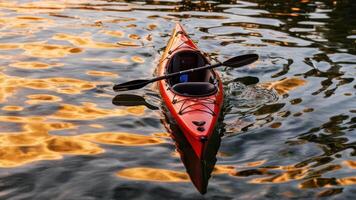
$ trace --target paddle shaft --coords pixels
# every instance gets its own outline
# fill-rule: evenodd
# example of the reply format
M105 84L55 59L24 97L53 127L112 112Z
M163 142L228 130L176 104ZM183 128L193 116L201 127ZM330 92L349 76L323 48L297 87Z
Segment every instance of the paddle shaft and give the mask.
M171 73L164 76L157 77L148 81L147 83L150 83L161 80L166 79L180 75L187 74L187 73L191 73L202 70L210 69L221 66L223 64L221 63L217 63L212 65L207 65L200 67L182 71Z
M247 54L245 55L237 56L230 59L222 63L221 62L211 65L208 64L201 67L194 68L187 70L172 73L168 74L148 80L135 80L116 85L112 88L116 91L124 91L137 89L141 88L150 83L165 79L168 79L176 76L194 72L204 70L215 68L224 65L228 67L236 68L239 67L249 64L257 60L259 55L255 54Z

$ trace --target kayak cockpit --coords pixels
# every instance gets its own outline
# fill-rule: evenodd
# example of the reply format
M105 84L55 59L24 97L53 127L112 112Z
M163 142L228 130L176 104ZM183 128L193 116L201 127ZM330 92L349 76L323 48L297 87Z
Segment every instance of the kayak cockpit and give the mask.
M217 91L216 77L212 70L200 70L195 72L184 74L172 78L168 80L168 83L171 87L173 92L177 94L182 96L195 97L209 96L215 94ZM198 51L187 50L183 50L174 54L169 62L168 69L168 73L172 73L190 69L204 66L209 63L204 56Z

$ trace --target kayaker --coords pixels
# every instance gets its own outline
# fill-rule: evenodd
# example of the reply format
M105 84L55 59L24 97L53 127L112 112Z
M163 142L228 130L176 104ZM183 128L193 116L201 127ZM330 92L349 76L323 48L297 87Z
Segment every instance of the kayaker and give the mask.
M196 59L193 57L185 55L185 56L183 55L182 57L181 55L180 64L180 71L186 70L191 68L192 66L196 65ZM190 79L188 74L181 74L179 78L179 82L182 83L190 81L189 79Z

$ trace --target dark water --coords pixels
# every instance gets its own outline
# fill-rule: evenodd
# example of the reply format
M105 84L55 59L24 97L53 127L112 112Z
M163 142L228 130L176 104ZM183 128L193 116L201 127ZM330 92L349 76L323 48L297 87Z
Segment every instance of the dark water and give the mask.
M356 196L356 135L356 100L355 95L356 55L356 2L351 0L319 1L310 0L290 1L283 0L219 1L94 1L84 0L40 1L0 1L0 127L0 199L213 199L307 199L311 198L352 199ZM167 131L158 93L154 85L135 91L134 94L143 96L147 102L136 106L117 106L111 102L116 94L111 89L113 84L139 78L152 78L155 66L163 51L174 25L179 20L201 49L214 58L221 60L247 53L258 53L261 59L254 64L240 69L221 69L226 91L225 115L219 130L223 133L215 167L210 179L206 194L202 196L193 185L177 152L175 144Z

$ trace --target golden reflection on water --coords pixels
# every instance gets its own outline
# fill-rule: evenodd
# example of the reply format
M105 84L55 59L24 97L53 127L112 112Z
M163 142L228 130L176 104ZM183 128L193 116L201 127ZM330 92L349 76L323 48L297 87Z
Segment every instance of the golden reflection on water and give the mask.
M352 169L356 169L356 161L350 160L345 160L347 161L343 161L343 164L347 166Z
M295 77L291 78L288 78L273 82L261 83L260 86L269 89L274 89L281 95L288 93L290 91L306 84L306 80Z
M247 177L252 176L254 177L247 182L257 184L275 183L276 184L290 182L290 181L307 179L307 180L299 184L299 188L303 189L308 188L325 187L339 185L352 185L356 184L356 177L334 178L318 178L306 179L309 177L318 176L331 171L337 171L343 168L339 165L330 165L318 170L314 170L311 166L299 167L294 166L296 165L278 166L262 166L267 160L262 160L260 161L251 162L244 164L242 164L236 167L227 165L216 165L213 172L214 175L227 174L231 176L238 177ZM255 177L257 176L264 176L262 177Z
M34 1L36 2L24 3L8 2L4 2L0 4L0 7L13 10L19 13L42 13L55 12L59 12L63 11L66 6L62 3L59 4L57 1Z
M143 58L139 56L132 56L131 59L133 62L140 63L144 63L145 62Z
M129 107L121 109L116 108L114 109L107 109L99 108L93 103L84 102L81 106L74 105L68 104L62 104L60 109L57 112L50 116L50 118L60 119L67 120L93 120L101 118L130 115L141 116L143 115L145 110L145 106L141 106Z
M21 147L13 146L9 146L1 147L0 150L0 167L16 167L32 162L42 160L51 160L60 159L62 156L58 153L48 150L48 149L45 144L37 144L39 145L25 146Z
M288 182L294 180L299 180L303 178L308 174L306 173L308 170L304 168L299 168L301 169L293 169L287 170L277 175L270 177L255 178L250 181L252 183L283 183ZM266 169L264 169L265 174L267 174L268 170Z
M50 122L46 120L93 120L101 118L123 116L128 115L143 116L146 107L142 106L123 108L107 109L99 108L96 104L83 102L81 105L61 104L59 109L49 116L0 116L0 123L21 123L22 130L18 132L0 132L0 167L15 167L27 164L35 161L60 159L65 155L91 155L101 153L105 151L96 143L127 146L154 145L164 143L163 139L154 135L148 136L136 134L117 132L90 133L79 135L67 136L51 135L50 131L74 130L78 128L75 124L66 122ZM88 48L104 49L142 46L136 42L142 38L135 34L128 34L129 41L118 41L114 43L99 42L93 40L90 33L85 33L78 35L57 33L50 39L68 42L68 45L52 44L45 41L40 42L12 43L0 43L0 50L23 50L22 55L2 55L1 59L16 60L8 66L28 70L45 70L55 67L63 66L62 63L35 61L22 61L22 58L34 57L42 59L50 59L61 58L75 54L81 53ZM38 90L45 90L67 95L79 94L83 91L94 89L99 83L65 77L56 77L36 79L18 77L0 73L0 103L5 102L23 88ZM19 34L27 36L55 25L53 19L27 15L11 17L1 17L0 24L5 29L11 30L2 34L7 35ZM0 8L4 8L27 14L40 13L49 13L53 16L64 17L54 13L63 11L66 6L73 6L86 1L49 1L40 1L25 3L13 2L0 2ZM63 100L60 96L45 94L29 94L25 103L31 105L36 104L57 103ZM86 74L92 76L105 76L114 77L118 75L110 72L89 70ZM125 36L125 32L104 30L100 32L120 39ZM22 111L24 107L7 105L0 108L5 111ZM133 56L130 61L143 64L144 59L138 56ZM116 58L109 61L125 64L129 61L125 58ZM89 127L96 128L105 128L99 124L90 124ZM122 21L129 21L126 19L116 19Z
M50 64L39 62L17 62L12 64L11 64L8 66L24 69L47 69L52 67L56 67L63 66L63 64L55 63L57 64Z
M16 167L37 161L60 159L67 155L93 155L105 152L101 144L125 146L135 146L156 145L164 143L166 139L172 137L167 133L153 133L149 135L121 132L107 132L104 126L95 121L102 118L117 117L129 115L144 116L146 107L142 106L119 108L101 108L97 104L86 102L73 103L61 102L68 95L76 95L95 88L102 83L83 80L65 77L39 78L32 78L12 76L0 72L0 104L15 98L24 98L19 93L25 89L35 90L39 93L50 91L50 94L27 94L24 107L16 105L4 105L0 108L6 113L15 112L16 116L0 115L0 122L5 124L12 123L17 124L9 127L21 128L21 130L0 132L0 167ZM138 19L123 17L99 21L92 21L83 26L93 28L104 37L111 37L112 43L98 41L99 37L88 32L78 33L56 33L45 40L37 42L9 43L0 43L0 50L17 53L12 55L0 55L0 59L7 60L12 63L7 65L19 69L31 70L35 72L55 70L50 68L60 67L64 65L56 60L66 57L73 58L79 54L90 49L96 49L100 50L139 47L143 45L141 40L152 41L152 34L139 35L125 31L140 26L133 24ZM21 3L14 1L0 2L0 8L8 11L0 14L0 26L7 32L1 32L0 36L11 37L20 35L35 41L33 34L62 24L54 20L67 18L71 20L75 19L79 24L86 20L80 16L68 16L61 12L67 7L73 9L77 8L94 9L95 5L89 5L93 1L85 0L61 0L59 1L37 1ZM356 184L356 177L332 178L325 178L317 177L327 172L340 170L342 166L336 165L318 171L312 166L297 167L293 165L283 166L263 166L267 160L261 160L242 164L238 166L216 165L213 174L218 175L226 174L241 179L249 177L248 182L256 184L284 183L296 180L300 181L299 188L331 187ZM171 182L188 182L190 177L184 172L164 169L137 167L124 169L117 172L117 176L133 180ZM292 77L273 82L259 84L263 87L270 89L274 89L281 95L306 84L307 80L296 77ZM145 57L140 54L111 58L78 58L85 61L94 62L111 62L116 65L126 65L132 63L142 64L146 62ZM22 116L27 105L44 105L49 103L59 105L59 109L46 116ZM90 70L83 72L87 75L101 77L118 77L118 74L104 71ZM271 40L263 40L264 43L281 46L291 46L296 44L285 41ZM108 22L113 26L123 22L133 23L123 25L125 32L120 30L105 30ZM352 169L356 169L356 162L351 160L343 161L343 166ZM82 126L96 130L78 135L76 130ZM241 23L243 27L259 29L261 25L250 23ZM149 24L143 29L151 31L157 29L157 24ZM274 13L270 14L297 17L298 13ZM305 108L302 112L293 114L300 117L303 113L313 112L313 108ZM282 122L275 122L270 125L273 129L282 127ZM51 16L47 18L32 16L37 13L45 13ZM88 125L79 125L74 122L78 120L88 120ZM94 94L94 97L112 97L110 94ZM18 12L19 16L9 16L8 10ZM248 36L263 37L260 33L255 32ZM69 134L71 136L55 135L51 132ZM335 191L327 190L321 196ZM300 8L292 8L292 11L299 12ZM297 100L290 103L295 104L302 102ZM68 120L74 123L64 122L60 120ZM174 152L173 156L178 157L178 153ZM93 133L98 130L103 132ZM343 95L351 95L350 92Z
M79 47L84 48L116 48L120 47L120 45L111 43L99 42L93 41L91 37L82 35L82 36L71 35L69 34L60 33L53 36L52 39L57 40L63 40L67 41L72 44Z
M89 155L98 154L103 152L105 151L96 144L83 140L77 139L76 137L70 136L56 136L46 141L46 142L48 149L52 151L57 152L64 154L83 155Z
M189 177L186 173L169 170L163 169L151 168L139 167L134 168L130 168L124 169L118 172L117 171L117 176L124 178L133 180L148 181L174 182L184 182L189 181ZM218 175L227 174L233 176L243 176L253 175L249 172L245 172L244 170L239 171L238 172L234 166L226 165L216 165L212 173L214 175ZM242 167L256 167L264 164L267 160L261 160L260 161L248 162L240 166ZM266 172L262 174L270 174L267 169L261 169L258 171ZM179 157L178 151L171 154L174 157ZM262 173L257 173L260 175ZM152 134L156 136L156 134Z
M157 27L157 25L155 24L149 24L147 28L149 29L147 30L151 30L151 31L156 29Z
M218 165L217 164L214 168L213 172L211 173L215 175L222 174L231 174L235 172L235 168L232 166Z
M355 185L356 183L356 175L355 177L351 177L339 178L337 180L338 185Z
M104 128L104 126L99 124L91 124L88 126L95 128L100 129Z
M117 63L124 64L128 64L129 62L127 59L123 58L115 58L117 59L113 59L110 61Z
M0 122L17 123L22 123L22 131L16 132L0 132L0 167L16 167L30 163L35 161L60 159L65 155L92 155L104 152L104 149L100 147L97 143L114 145L127 146L157 145L165 141L155 136L148 136L130 133L112 132L89 133L80 135L68 136L51 135L50 132L70 129L75 130L78 128L75 124L66 122L48 122L47 118L38 116L21 117L19 116L0 116Z
M299 183L299 188L304 189L317 188L326 187L339 186L355 185L356 183L356 177L345 177L343 178L313 178L303 182L300 185Z
M31 100L24 101L28 104L37 104L50 103L62 101L63 100L59 97L53 95L41 94L36 94L32 95L28 95L27 98Z
M125 33L121 31L115 31L107 30L104 30L100 31L100 32L110 36L121 38L124 37Z
M149 181L170 182L187 182L190 180L188 175L186 174L187 173L170 170L154 168L150 168L139 167L135 168L130 168L124 169L118 172L117 173L116 175L122 178L124 178L134 180Z
M7 105L9 106L3 106L1 109L5 111L22 111L23 109L23 107L19 106L13 106Z
M27 43L19 45L18 48L25 50L24 55L25 55L42 58L59 58L67 56L71 54L80 53L84 50L83 49L76 47L61 45L48 44L40 42L36 43Z
M99 62L111 62L123 64L129 64L129 61L125 58L121 58L107 59L89 58L83 58L84 61Z
M261 161L256 161L247 163L246 166L251 167L256 167L262 165L267 161L265 160L259 160Z
M139 35L135 34L129 34L128 38L129 37L131 39L135 40L139 40L141 37Z
M152 135L156 137L168 138L172 138L170 133L164 132L160 132L162 133L153 133Z
M0 20L0 25L5 29L10 30L1 34L5 36L17 35L30 36L37 32L50 27L54 25L54 24L53 20L31 16L22 16L18 17L1 17Z
M105 76L111 77L115 77L119 76L115 73L102 71L90 70L91 71L87 71L86 74L92 76Z
M136 134L120 132L103 132L99 133L92 133L84 134L76 137L83 139L98 143L117 145L128 146L135 146L150 145L154 145L159 144L164 142L165 141L161 139L153 136L149 136Z
M4 102L8 98L11 96L18 90L22 87L33 89L42 90L46 90L55 91L59 93L68 94L77 94L81 93L81 91L85 90L89 90L95 88L96 84L88 81L70 78L58 77L49 78L41 79L36 79L22 78L13 76L9 76L5 74L0 72L0 102Z

